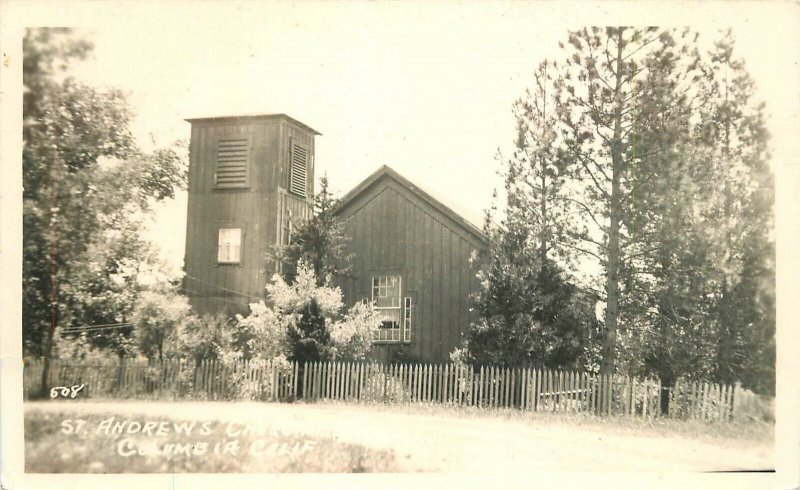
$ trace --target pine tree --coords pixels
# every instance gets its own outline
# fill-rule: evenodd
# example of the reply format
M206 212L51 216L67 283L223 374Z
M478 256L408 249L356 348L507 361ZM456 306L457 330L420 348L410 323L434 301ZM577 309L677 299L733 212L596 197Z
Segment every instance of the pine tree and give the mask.
M559 260L563 263L569 260L569 253L562 245L568 237L569 218L565 204L568 198L562 187L564 166L557 149L556 134L553 130L556 119L552 95L554 66L544 61L534 74L534 87L513 105L517 127L516 148L511 158L502 162L507 200L502 224L494 225L488 215L484 230L489 238L490 248L479 255L481 284L476 303L480 320L469 328L467 336L467 353L474 362L515 366L532 364L550 367L575 367L581 362L594 322L593 301L568 280Z
M709 70L715 74L707 88L709 103L702 108L703 123L698 131L698 139L705 144L707 160L714 173L714 185L710 194L709 218L717 224L712 238L718 270L714 310L717 332L713 378L724 383L743 382L745 386L765 394L774 394L775 278L773 228L774 181L769 165L768 143L763 104L755 101L755 84L746 71L743 62L735 57L732 33L728 31L714 46L710 53Z
M314 213L312 217L299 223L289 239L289 244L277 248L272 257L280 261L283 278L290 284L294 282L297 272L297 264L301 262L306 263L312 268L319 285L333 279L339 278L348 274L351 268L352 256L346 253L347 238L344 232L343 224L335 214L335 210L338 200L329 192L327 175L320 178L320 189L314 198Z
M673 163L687 136L684 127L693 96L692 85L700 76L697 51L691 47L690 33L648 28L607 27L584 29L570 34L563 69L557 81L557 91L561 136L566 157L572 160L567 170L575 196L586 216L586 228L573 235L575 252L594 258L603 269L602 284L605 297L604 332L601 372L612 373L618 364L620 325L633 327L642 320L654 278L644 262L658 247L661 234L654 216L657 212L656 191L666 182L660 172L663 165Z

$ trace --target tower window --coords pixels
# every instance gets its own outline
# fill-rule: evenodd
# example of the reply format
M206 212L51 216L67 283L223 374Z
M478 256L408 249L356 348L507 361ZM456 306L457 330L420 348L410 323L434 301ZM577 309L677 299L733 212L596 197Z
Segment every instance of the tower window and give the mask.
M241 262L241 238L242 232L241 228L220 228L218 240L218 263L229 264L237 264Z
M290 174L289 191L293 194L303 197L306 197L309 154L308 148L293 141L291 146L290 167Z

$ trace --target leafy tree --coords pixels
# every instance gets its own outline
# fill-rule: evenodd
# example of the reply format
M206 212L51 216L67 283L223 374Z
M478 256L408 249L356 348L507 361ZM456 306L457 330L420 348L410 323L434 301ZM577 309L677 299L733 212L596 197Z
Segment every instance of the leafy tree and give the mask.
M176 351L178 333L190 314L191 308L186 297L174 291L165 288L151 289L140 293L133 311L132 320L135 330L135 335L140 352L149 358L157 358L160 362L164 357L165 351Z
M312 217L297 224L297 228L291 235L289 244L278 248L274 256L281 262L283 278L290 283L294 282L297 274L297 264L302 262L311 265L320 287L330 279L340 277L349 273L353 257L345 253L347 240L341 221L333 214L338 201L328 190L328 179L324 175L320 180L320 189L314 199L314 213Z
M86 58L92 50L91 44L74 36L69 29L28 29L23 42L24 121L23 129L23 349L26 355L47 355L51 351L53 331L56 324L72 328L89 325L127 323L140 286L137 277L152 265L155 256L149 245L140 236L141 223L152 201L174 197L174 190L185 185L185 156L177 149L167 149L147 154L138 149L128 127L133 115L120 90L100 91L70 78L68 69L71 63ZM94 346L109 348L120 356L129 354L131 329L120 324L120 328L95 331L86 337Z

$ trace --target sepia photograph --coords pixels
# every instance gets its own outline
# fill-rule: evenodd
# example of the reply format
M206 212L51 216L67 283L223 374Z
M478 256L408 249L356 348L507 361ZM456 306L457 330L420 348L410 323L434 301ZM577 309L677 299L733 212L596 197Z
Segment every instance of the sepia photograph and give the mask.
M2 301L3 489L101 485L164 488L231 485L244 475L260 486L426 486L439 475L467 487L564 485L730 488L792 488L798 481L797 408L795 317L782 313L798 292L786 289L786 246L796 248L799 214L779 205L797 208L800 65L797 5L778 2L589 3L555 2L108 2L10 2L0 3L2 32Z

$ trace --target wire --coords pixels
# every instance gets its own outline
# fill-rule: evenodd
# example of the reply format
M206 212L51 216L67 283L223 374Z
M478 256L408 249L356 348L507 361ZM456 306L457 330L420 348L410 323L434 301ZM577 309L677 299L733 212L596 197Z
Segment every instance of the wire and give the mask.
M91 328L98 327L115 326L128 325L131 323L122 322L117 323L100 324L92 325L84 325L73 327L64 327L67 328L73 328L77 329L84 328Z
M240 291L234 290L217 285L207 281L202 280L193 276L186 274L185 277L205 284L217 289L236 294L254 299L261 300L265 298L256 296ZM203 294L201 293L195 293L198 294Z
M63 333L80 333L94 331L113 330L123 328L133 327L133 324L127 323L129 324L122 324L114 326L109 326L89 328L67 328L63 329Z
M227 302L233 304L240 305L238 306L243 306L241 302L227 299L220 297L214 297L212 298L216 301L220 301ZM179 289L189 293L195 294L203 296L207 293L203 293L183 287L180 287Z

